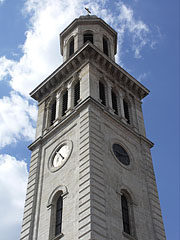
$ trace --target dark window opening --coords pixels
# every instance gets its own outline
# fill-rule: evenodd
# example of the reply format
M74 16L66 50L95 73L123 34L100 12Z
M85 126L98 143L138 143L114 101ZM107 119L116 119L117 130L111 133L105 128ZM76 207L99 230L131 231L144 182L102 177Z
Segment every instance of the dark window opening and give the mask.
M64 116L66 114L68 101L68 91L67 91L63 94L62 99L62 116Z
M71 56L74 52L74 39L75 38L71 39L69 46L69 56Z
M112 100L112 107L114 111L115 114L118 115L118 111L117 98L116 94L112 91L111 90Z
M103 40L103 52L108 56L109 55L108 48L108 42L104 37Z
M93 43L93 34L89 33L85 33L87 34L84 34L84 43L88 41L91 41L89 42Z
M62 196L60 196L57 201L56 208L56 219L55 232L55 236L59 234L60 232L61 234L62 219L62 212L63 204L63 200Z
M105 87L103 83L101 82L99 82L99 96L102 104L105 105L106 105L105 91Z
M123 226L124 232L128 233L129 234L130 234L130 230L129 215L128 202L125 196L123 194L121 197L122 214L123 222Z
M74 106L76 106L77 105L80 98L80 82L79 81L75 84L74 89Z
M127 123L130 124L130 120L129 109L128 103L124 100L123 99L124 112L126 120L127 118Z
M130 160L128 155L124 148L118 144L116 143L114 144L113 145L113 151L117 159L122 163L127 166L128 165L130 164Z
M51 108L51 114L50 123L50 127L52 125L55 119L56 115L56 101L54 101Z

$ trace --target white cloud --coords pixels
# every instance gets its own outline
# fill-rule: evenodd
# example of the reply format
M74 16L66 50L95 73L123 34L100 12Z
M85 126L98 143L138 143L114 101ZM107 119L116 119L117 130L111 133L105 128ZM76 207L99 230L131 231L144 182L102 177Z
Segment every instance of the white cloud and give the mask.
M119 32L119 42L121 46L123 44L125 32L131 33L132 44L132 48L137 58L141 56L140 53L143 46L147 44L147 40L146 35L149 30L146 24L139 20L135 20L133 14L133 10L121 2L118 5L116 12L113 12L105 6L108 1L102 1L96 0L92 2L83 0L42 0L44 1L36 0L27 0L24 8L23 13L29 16L29 22L28 29L26 33L26 39L24 43L21 47L23 54L21 58L16 62L2 57L0 60L0 80L7 74L9 74L11 78L10 83L13 89L28 97L29 92L62 63L59 47L59 38L58 34L75 18L87 14L83 7L90 6L92 13L102 18L114 27Z
M0 0L0 4L4 3L5 0Z
M122 45L124 40L125 34L126 33L130 35L128 35L132 40L132 50L134 53L135 58L140 58L141 56L141 52L143 47L149 43L149 38L148 40L149 33L150 31L148 27L144 22L140 20L136 20L134 17L134 13L132 9L124 4L123 2L119 2L117 5L119 10L118 22L119 26L118 32L120 37L119 44L119 48L122 49Z
M22 98L21 96L14 92L11 92L10 97L3 97L0 101L0 123L1 121L0 128L0 148L1 148L18 140L23 139L34 140L35 130L32 125L32 122L36 120L37 110L35 105L30 104L27 100Z
M25 197L27 181L28 174L27 169L26 163L23 161L18 161L13 157L9 155L0 155L0 215L1 223L0 225L1 239L6 240L15 239L19 239L19 236L21 227L23 212Z
M5 97L0 100L0 119L1 123L0 128L0 147L2 147L23 138L32 140L34 135L34 129L31 124L35 121L36 109L29 101L29 93L57 67L62 63L62 59L60 55L59 45L59 38L58 34L75 18L86 14L84 7L89 7L93 14L101 17L110 24L114 29L118 31L118 47L119 53L117 58L119 63L123 64L122 58L121 54L125 35L128 31L130 35L132 43L132 50L137 58L141 56L140 54L142 49L147 43L147 35L149 30L146 24L139 20L135 20L132 9L121 2L116 7L114 13L106 6L107 0L100 1L98 0L91 1L79 0L42 0L26 0L23 12L29 19L25 42L21 47L22 51L22 57L17 61L12 59L8 59L4 56L0 58L0 80L8 79L13 91L10 97ZM23 99L20 95L24 95Z
M142 82L144 80L148 77L149 73L142 73L138 76L140 77L137 77L138 81Z
M10 75L14 65L16 64L16 62L12 60L7 59L5 56L4 56L0 58L0 80L2 80L8 75Z

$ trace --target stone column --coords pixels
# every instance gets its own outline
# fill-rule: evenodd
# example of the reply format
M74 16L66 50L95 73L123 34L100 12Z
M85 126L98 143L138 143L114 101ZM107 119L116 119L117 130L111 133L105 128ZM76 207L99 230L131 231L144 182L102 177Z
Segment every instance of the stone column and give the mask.
M68 82L67 88L68 92L68 98L67 111L68 113L71 109L72 110L73 105L72 104L72 90L73 92L72 85L72 80L69 84Z
M120 115L121 119L125 124L127 121L125 118L124 107L123 100L123 96L122 92L119 92L120 104Z
M108 110L112 113L114 113L114 110L112 108L112 94L111 93L112 87L111 83L107 80L106 79L107 85L107 104Z
M50 101L49 101L46 106L45 111L46 111L45 118L45 130L47 130L49 126L50 110L50 105L51 107Z
M56 123L57 123L60 117L60 92L61 91L57 92L56 97L56 114L55 119Z

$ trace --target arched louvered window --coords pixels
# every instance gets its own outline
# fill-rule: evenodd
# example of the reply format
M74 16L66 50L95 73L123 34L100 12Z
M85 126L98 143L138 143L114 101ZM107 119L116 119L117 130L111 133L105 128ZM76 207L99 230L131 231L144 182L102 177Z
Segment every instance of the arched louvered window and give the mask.
M123 100L124 112L126 120L127 118L127 123L130 124L130 120L129 109L129 105L127 101L125 100Z
M69 56L71 56L74 52L74 39L73 37L70 41L69 46Z
M124 232L125 232L129 234L130 234L130 228L129 213L128 202L126 196L125 198L124 193L121 197L121 202L122 212L123 226Z
M91 33L85 33L84 36L84 43L87 41L91 41L89 42L93 43L93 34Z
M118 115L118 110L117 97L115 92L113 91L111 91L112 101L112 107L113 109L115 114Z
M78 81L74 86L74 106L76 106L77 105L80 98L80 81Z
M56 206L56 216L55 231L55 236L61 233L62 225L62 218L63 202L63 198L64 197L60 196L57 201Z
M103 37L103 51L108 57L109 55L108 47L108 43L107 39Z
M104 84L100 81L99 82L99 97L101 101L102 104L105 105L106 105L105 89L105 88Z
M64 116L66 114L68 101L68 91L67 90L63 93L62 98L62 116Z
M56 101L54 100L51 106L51 110L50 123L50 127L52 125L56 117Z

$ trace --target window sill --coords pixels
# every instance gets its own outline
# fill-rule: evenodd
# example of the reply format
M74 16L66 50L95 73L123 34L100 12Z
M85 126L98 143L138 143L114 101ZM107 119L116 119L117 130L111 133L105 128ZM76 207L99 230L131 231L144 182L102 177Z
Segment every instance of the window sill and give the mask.
M61 233L51 239L52 240L57 240L61 239L64 235L65 234Z
M122 234L123 232L123 236L130 240L137 240L137 238L133 236L132 236L129 234L123 231Z

